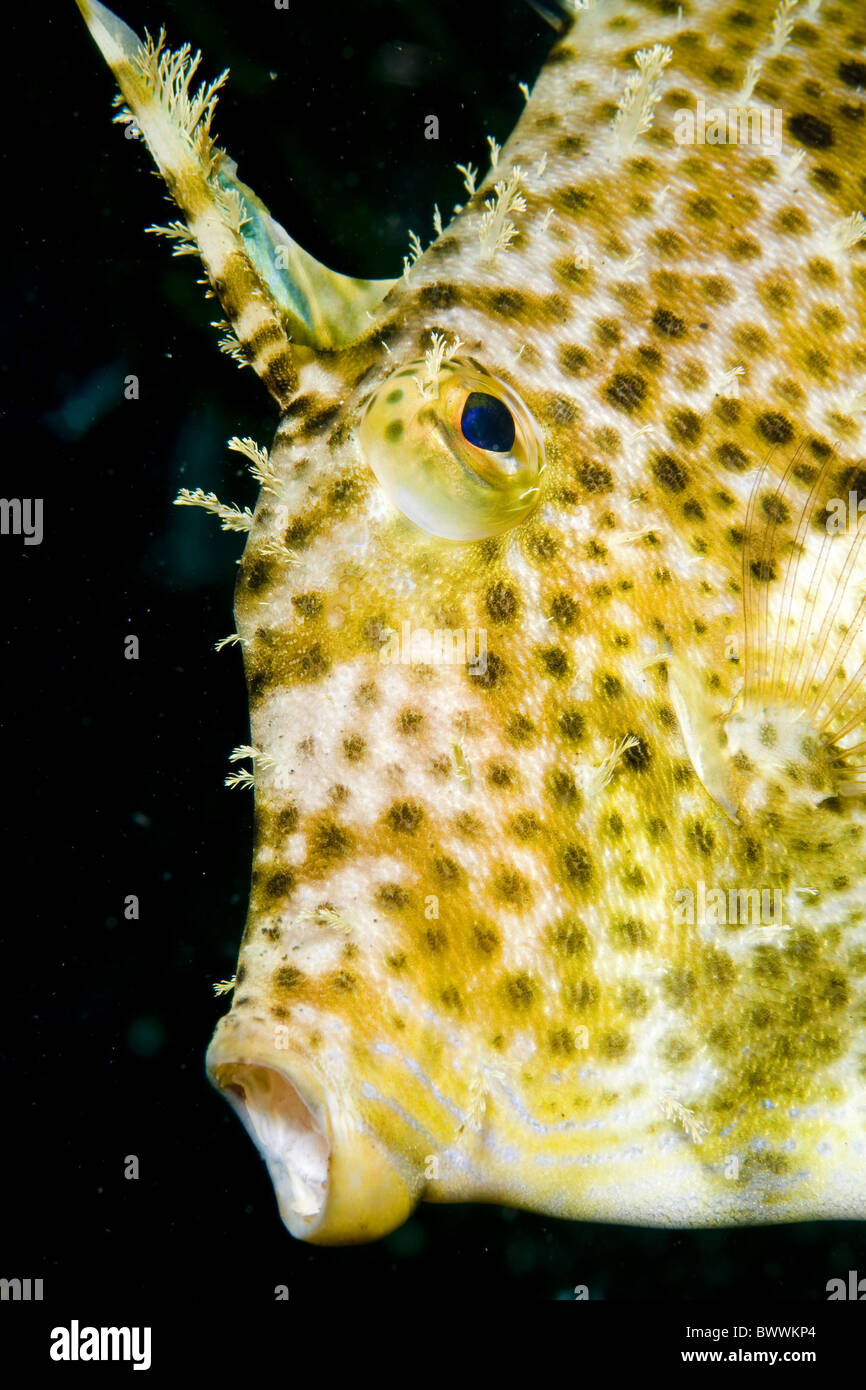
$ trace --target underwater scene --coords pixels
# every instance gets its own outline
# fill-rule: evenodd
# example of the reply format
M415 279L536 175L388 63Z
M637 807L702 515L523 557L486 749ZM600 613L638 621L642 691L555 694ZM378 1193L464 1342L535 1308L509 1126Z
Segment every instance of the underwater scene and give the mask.
M0 1246L0 1321L25 1364L115 1360L158 1377L183 1354L226 1373L232 1351L199 1344L183 1308L257 1316L276 1357L295 1304L585 1302L580 1334L602 1347L622 1324L654 1332L622 1350L623 1366L708 1360L850 1364L859 1315L814 1305L866 1301L866 335L866 11L861 0L365 0L364 5L182 0L67 1L12 23L12 50L34 64L8 128L6 463L0 523L6 599L7 909L7 1230Z

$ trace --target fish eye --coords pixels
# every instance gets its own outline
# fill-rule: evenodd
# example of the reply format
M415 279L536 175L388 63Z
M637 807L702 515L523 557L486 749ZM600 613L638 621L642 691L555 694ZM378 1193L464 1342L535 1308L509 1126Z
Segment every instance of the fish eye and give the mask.
M514 420L508 407L497 397L473 390L467 397L461 416L461 427L464 438L472 445L491 452L508 452L513 446L516 434Z
M537 505L544 462L543 442L535 420L515 390L477 365L455 357L431 362L429 357L406 364L388 377L369 399L358 431L362 453L388 497L400 511L428 534L465 543L501 534L525 519Z

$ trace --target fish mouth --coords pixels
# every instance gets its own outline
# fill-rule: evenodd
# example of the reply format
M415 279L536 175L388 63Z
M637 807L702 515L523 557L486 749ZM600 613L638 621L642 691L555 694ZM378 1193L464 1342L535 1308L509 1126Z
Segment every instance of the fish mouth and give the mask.
M231 1013L219 1022L205 1059L208 1078L235 1111L268 1166L283 1223L294 1237L320 1245L361 1243L377 1239L402 1225L420 1199L423 1182L419 1173L362 1119L357 1101L359 1086L351 1075L330 1076L301 1048L277 1049L261 1028Z
M257 1062L226 1062L212 1067L211 1078L238 1116L266 1162L284 1223L294 1236L309 1239L315 1235L326 1208L329 1183L330 1140L296 1084L279 1068Z

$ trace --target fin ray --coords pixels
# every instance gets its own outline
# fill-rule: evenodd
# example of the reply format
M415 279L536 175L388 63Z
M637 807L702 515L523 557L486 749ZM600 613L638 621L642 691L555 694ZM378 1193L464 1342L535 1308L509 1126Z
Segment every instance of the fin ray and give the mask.
M810 783L825 796L862 794L866 785L857 775L866 770L859 762L866 740L846 748L843 741L866 722L863 692L866 681L866 595L858 592L858 567L866 531L855 526L853 534L832 529L829 520L832 457L819 471L798 511L789 505L789 489L801 454L797 452L773 491L761 493L768 465L758 471L748 506L743 551L743 581L745 676L738 710L727 723L733 751L755 753L769 729L773 739L779 736L779 752L763 758L764 775L774 781L807 758L798 775L803 785ZM848 663L852 657L857 666L852 675Z

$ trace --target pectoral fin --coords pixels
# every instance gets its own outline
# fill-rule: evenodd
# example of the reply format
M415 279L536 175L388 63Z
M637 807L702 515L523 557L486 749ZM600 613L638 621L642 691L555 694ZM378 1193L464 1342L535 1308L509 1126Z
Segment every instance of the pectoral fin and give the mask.
M717 717L710 711L698 673L675 653L665 659L668 669L668 692L679 723L686 750L699 779L711 797L732 820L739 823L730 775L730 761L724 732Z
M737 799L754 815L772 813L779 821L807 817L835 798L866 793L866 596L863 591L861 555L866 529L839 524L827 493L839 488L828 464L816 477L807 496L797 499L793 463L777 486L762 469L755 484L746 528L743 570L745 649L745 680L741 698L727 721L728 746L743 779Z

